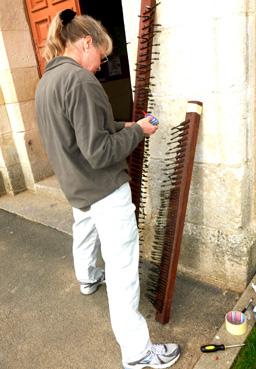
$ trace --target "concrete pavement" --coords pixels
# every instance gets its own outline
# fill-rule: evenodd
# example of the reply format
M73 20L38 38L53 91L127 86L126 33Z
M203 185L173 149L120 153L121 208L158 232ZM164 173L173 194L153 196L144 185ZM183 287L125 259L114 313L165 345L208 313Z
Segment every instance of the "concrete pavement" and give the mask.
M71 248L72 241L69 226L64 233L51 227L33 222L0 209L0 319L1 323L0 336L0 369L122 369L119 348L113 336L109 320L108 307L105 287L101 286L95 295L81 296L73 271ZM181 343L182 355L174 367L178 369L192 369L200 359L200 345L210 342L221 326L226 312L232 309L239 299L238 294L194 281L186 276L178 275L170 323L164 326L154 320L154 309L144 296L145 284L142 271L142 286L141 311L147 319L153 342L175 341ZM47 206L48 212L62 206L50 199ZM26 206L27 211L33 212L32 199ZM37 196L37 208L43 205ZM205 364L196 369L209 369ZM0 208L5 200L0 198ZM11 206L9 201L5 207Z

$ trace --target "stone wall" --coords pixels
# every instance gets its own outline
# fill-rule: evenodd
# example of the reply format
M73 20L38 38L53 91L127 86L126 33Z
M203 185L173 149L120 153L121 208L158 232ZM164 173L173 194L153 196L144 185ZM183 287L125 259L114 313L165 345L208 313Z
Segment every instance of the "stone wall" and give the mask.
M204 105L197 147L180 260L179 269L196 277L206 281L241 291L256 270L256 259L254 215L255 191L255 146L254 137L255 113L255 1L238 0L230 2L203 0L190 1L186 0L162 0L157 9L156 22L161 24L162 32L154 38L159 43L160 59L153 64L152 71L156 85L153 89L155 104L154 114L160 119L160 127L157 134L151 138L149 184L149 193L146 226L146 254L149 254L160 201L161 175L160 168L166 152L166 138L170 133L170 128L184 119L188 100L201 100ZM138 29L139 18L134 16L136 10L139 15L139 1L122 0L123 6L130 63L133 79L137 48L137 40L133 30Z
M0 169L2 181L0 188L3 188L3 181L6 192L17 193L27 188L33 190L35 182L52 174L52 172L40 141L35 120L34 99L35 88L39 78L36 60L29 28L24 7L24 2L21 0L13 0L10 8L10 2L6 0L2 0L0 12L1 16L0 21L0 84L1 88L0 109L1 118L0 139Z

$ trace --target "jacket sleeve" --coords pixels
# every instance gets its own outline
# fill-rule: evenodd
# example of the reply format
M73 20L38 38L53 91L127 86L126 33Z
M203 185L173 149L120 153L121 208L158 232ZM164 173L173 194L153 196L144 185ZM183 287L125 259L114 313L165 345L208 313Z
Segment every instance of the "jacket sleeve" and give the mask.
M116 130L118 131L124 128L125 126L125 122L117 121L115 121Z
M95 83L89 82L80 83L75 86L69 94L67 101L67 112L69 120L74 129L78 146L81 152L92 168L97 169L105 168L126 159L144 137L143 131L140 126L136 124L132 127L128 129L124 128L117 131L115 124L111 107L107 97L101 86Z

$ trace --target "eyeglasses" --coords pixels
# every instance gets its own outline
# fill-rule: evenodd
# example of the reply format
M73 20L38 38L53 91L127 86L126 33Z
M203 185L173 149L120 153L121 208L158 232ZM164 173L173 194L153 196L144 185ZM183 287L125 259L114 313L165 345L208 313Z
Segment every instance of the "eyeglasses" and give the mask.
M105 57L101 59L101 65L107 62L108 62L108 58L106 55Z

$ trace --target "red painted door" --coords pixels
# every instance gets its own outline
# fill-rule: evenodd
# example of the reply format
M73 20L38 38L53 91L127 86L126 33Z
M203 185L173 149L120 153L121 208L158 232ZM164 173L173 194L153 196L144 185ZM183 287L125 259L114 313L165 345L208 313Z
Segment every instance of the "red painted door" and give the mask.
M36 53L37 58L40 72L42 73L44 69L44 60L41 54L47 35L48 28L52 18L54 17L56 13L67 8L73 9L75 11L80 14L79 0L26 0L27 10Z

